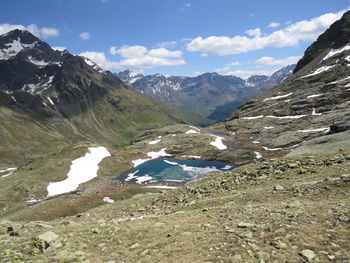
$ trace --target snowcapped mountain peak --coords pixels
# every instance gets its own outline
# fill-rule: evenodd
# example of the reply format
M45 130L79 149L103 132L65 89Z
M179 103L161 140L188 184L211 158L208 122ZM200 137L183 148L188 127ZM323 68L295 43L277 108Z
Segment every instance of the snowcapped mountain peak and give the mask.
M92 68L100 73L104 73L103 74L105 73L103 69L98 66L98 65L88 58L81 56L84 60L86 64L87 64Z
M128 84L132 84L138 80L139 79L143 77L143 75L136 71L128 70L127 70L120 72L115 75L118 77L124 82Z
M0 51L0 60L5 60L10 59L10 58L15 56L21 51L26 48L33 48L37 42L37 41L30 43L31 44L25 43L18 37L15 39L7 39L4 37L0 39L6 41L0 41L0 47L2 47Z

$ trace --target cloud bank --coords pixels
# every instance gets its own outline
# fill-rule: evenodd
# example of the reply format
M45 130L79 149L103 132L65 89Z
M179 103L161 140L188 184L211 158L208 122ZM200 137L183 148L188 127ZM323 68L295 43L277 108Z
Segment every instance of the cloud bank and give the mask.
M161 66L169 66L182 65L186 64L185 60L182 57L182 52L177 50L173 51L163 48L150 49L150 50L143 46L138 45L132 46L128 46L126 45L119 48L115 47L111 47L109 51L111 55L119 55L122 59L118 61L113 61L107 58L104 52L84 52L79 55L89 58L102 68L106 70L118 69L137 68L151 68Z
M194 52L200 52L203 54L210 54L222 56L238 54L270 47L278 48L297 45L301 41L313 41L322 33L334 22L339 19L347 10L343 10L337 13L329 13L307 20L303 20L290 25L280 30L275 31L270 34L262 35L260 28L246 31L248 36L237 35L232 37L226 36L211 36L204 38L200 36L188 43L186 47L187 51ZM270 24L270 26L276 26L276 24Z

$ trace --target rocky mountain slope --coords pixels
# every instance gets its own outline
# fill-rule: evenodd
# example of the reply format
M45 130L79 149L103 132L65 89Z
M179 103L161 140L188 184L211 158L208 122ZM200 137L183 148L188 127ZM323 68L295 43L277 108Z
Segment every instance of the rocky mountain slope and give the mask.
M295 65L291 65L276 72L271 76L252 76L246 80L233 76L225 76L214 73L207 73L194 77L166 76L159 74L144 76L136 72L127 70L116 75L122 80L130 85L135 89L156 99L185 109L215 121L220 121L229 116L232 111L249 99L267 90L291 75L294 69Z
M324 33L318 39L305 53L304 57L299 61L294 74L280 84L261 95L249 101L243 105L227 120L223 124L228 131L234 132L238 135L247 137L254 147L255 151L265 154L277 153L284 154L291 151L290 155L313 152L314 153L323 153L341 148L345 149L350 147L350 100L350 54L349 29L350 13L346 12L342 19L334 24Z
M0 122L1 126L0 135L0 157L2 165L23 159L35 157L43 153L75 143L84 141L97 142L116 146L128 143L132 137L142 130L179 122L197 122L200 118L163 104L141 94L124 85L122 81L109 72L104 72L92 62L84 58L72 55L68 52L54 50L47 44L37 38L28 31L15 30L0 36Z

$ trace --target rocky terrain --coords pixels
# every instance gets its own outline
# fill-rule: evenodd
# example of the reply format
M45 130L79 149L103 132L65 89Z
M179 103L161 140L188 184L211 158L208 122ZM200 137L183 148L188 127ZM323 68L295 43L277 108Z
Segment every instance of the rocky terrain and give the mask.
M280 159L262 162L242 167L229 172L211 174L176 190L161 193L139 194L130 199L108 204L77 215L48 222L39 221L23 222L13 222L5 219L0 221L0 243L3 249L0 253L1 262L191 262L347 262L350 258L349 226L350 154L344 153L335 155Z
M128 70L116 74L119 78L143 94L146 94L153 98L195 113L205 118L208 118L214 121L221 121L227 117L238 107L249 99L267 90L292 75L295 65L291 65L279 70L270 76L254 75L245 80L235 76L225 76L215 73L205 73L195 77L167 76L159 74L144 76L136 72Z
M349 38L349 29L350 14L346 13L340 21L334 24L324 33L318 39L306 52L303 58L299 61L295 73L281 84L277 85L268 91L243 105L228 118L222 125L229 131L248 136L262 150L280 152L278 151L292 152L288 155L312 153L322 153L335 151L340 148L350 148L349 131L350 115L349 100L350 94L349 61L350 52L349 44L342 40ZM332 46L324 43L325 38L331 43L329 39L333 39ZM336 34L342 41L338 41L333 38ZM336 47L334 43L340 43ZM304 61L310 61L307 65Z

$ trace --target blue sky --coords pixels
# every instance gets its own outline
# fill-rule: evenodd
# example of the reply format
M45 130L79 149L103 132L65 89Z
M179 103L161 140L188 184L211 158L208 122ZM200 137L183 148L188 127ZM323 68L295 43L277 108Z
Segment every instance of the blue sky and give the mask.
M81 54L88 57L104 68L116 72L126 69L133 69L147 74L184 75L191 76L204 72L216 71L221 74L232 74L244 77L254 74L269 74L282 67L298 60L305 50L331 23L340 18L343 12L349 8L350 4L348 0L296 0L292 1L268 0L99 0L2 0L0 23L0 34L15 28L28 29L54 47L64 47L74 54Z

